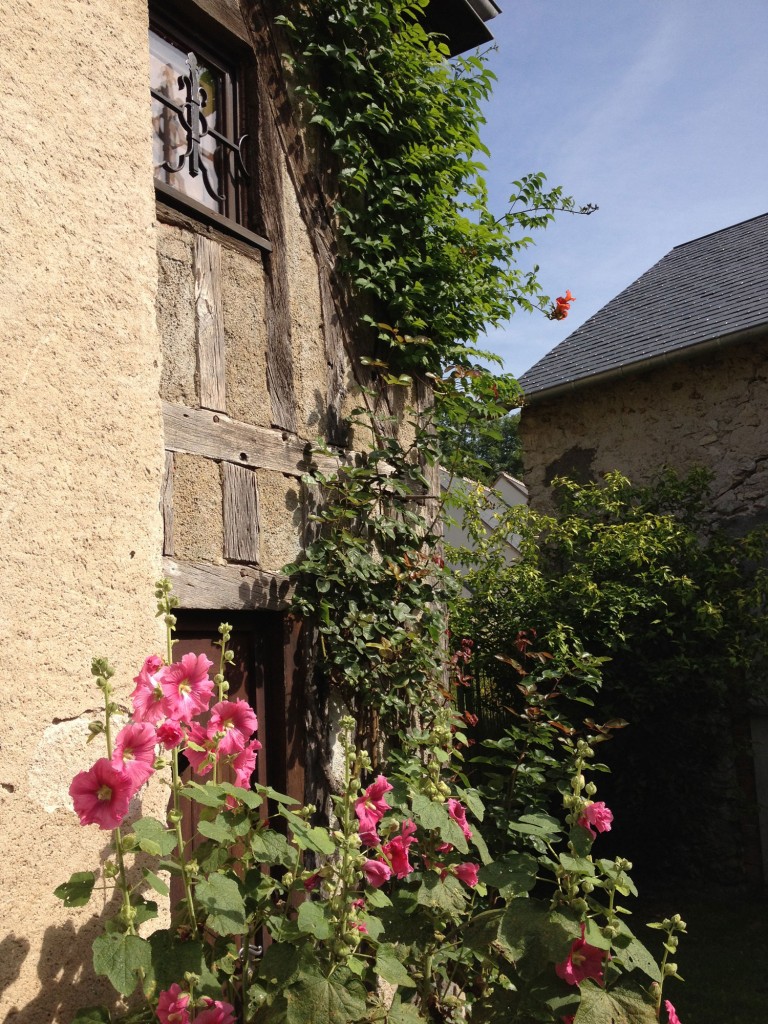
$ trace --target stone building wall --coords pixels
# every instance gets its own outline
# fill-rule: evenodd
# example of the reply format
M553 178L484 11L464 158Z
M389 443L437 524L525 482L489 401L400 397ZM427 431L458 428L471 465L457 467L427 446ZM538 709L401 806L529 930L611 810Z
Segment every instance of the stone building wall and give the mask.
M0 906L5 927L0 938L0 1018L9 1024L69 1022L76 1009L111 998L111 987L92 973L91 942L101 929L102 899L82 908L66 908L51 892L74 871L92 869L108 852L108 834L78 824L67 790L74 774L105 754L99 740L85 748L89 721L98 716L100 695L90 681L90 657L107 655L117 668L118 699L126 701L144 656L162 649L161 627L154 615L153 584L165 571L174 578L185 608L283 611L288 587L279 570L302 549L311 498L302 482L316 437L344 435L343 413L356 405L359 370L333 291L327 216L298 157L300 139L287 119L275 61L260 82L261 124L272 158L267 166L275 256L173 215L156 203L153 181L146 0L63 0L53 5L7 0L0 23L6 139L0 177L3 188L3 319L1 509L4 591L0 619L7 679L0 700ZM249 39L237 0L196 0L222 17ZM164 814L166 793L149 787L134 801L130 815ZM267 50L269 33L259 23L249 37ZM257 22L261 4L243 3ZM395 409L402 395L381 400Z
M606 382L584 386L549 399L535 399L523 410L520 427L525 463L525 480L533 507L547 508L551 500L550 481L559 474L582 481L598 480L609 471L618 470L638 484L647 483L663 465L684 473L699 465L713 472L712 513L737 529L768 519L768 360L768 338L747 345L724 347L709 355L688 358L643 374L622 376Z

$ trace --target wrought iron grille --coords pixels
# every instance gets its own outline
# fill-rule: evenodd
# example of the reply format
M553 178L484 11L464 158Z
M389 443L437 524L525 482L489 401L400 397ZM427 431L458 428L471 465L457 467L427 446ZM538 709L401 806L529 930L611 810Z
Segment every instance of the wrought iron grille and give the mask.
M239 219L242 187L249 177L244 155L247 134L236 137L226 132L234 127L234 89L231 76L208 62L199 60L195 52L189 50L185 57L186 73L175 74L184 52L178 44L152 31L154 65L151 95L161 107L153 119L155 130L155 173L157 178L224 216ZM226 130L222 131L215 125L216 119Z

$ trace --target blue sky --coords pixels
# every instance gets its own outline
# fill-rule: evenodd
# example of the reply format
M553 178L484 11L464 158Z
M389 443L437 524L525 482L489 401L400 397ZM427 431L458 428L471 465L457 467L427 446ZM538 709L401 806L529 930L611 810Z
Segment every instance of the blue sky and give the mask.
M677 244L768 211L768 1L735 0L729 5L711 0L498 0L504 12L490 23L499 49L490 56L498 80L489 105L484 138L491 150L487 176L494 209L503 210L514 179L529 171L545 171L550 185L560 184L580 202L597 202L600 211L587 218L563 216L538 237L526 260L538 264L545 293L553 297L570 288L576 299L568 319L559 323L522 313L488 336L487 347L503 356L505 369L519 375Z

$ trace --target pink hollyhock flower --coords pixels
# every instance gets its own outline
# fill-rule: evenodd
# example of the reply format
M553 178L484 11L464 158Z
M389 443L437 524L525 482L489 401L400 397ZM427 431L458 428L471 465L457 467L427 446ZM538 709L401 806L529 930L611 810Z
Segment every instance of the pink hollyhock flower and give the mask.
M207 732L197 721L192 725L187 734L187 744L193 743L195 747L187 745L184 750L184 754L195 772L200 775L204 775L212 770L216 752L215 747Z
M181 743L185 738L185 733L179 722L173 719L166 719L162 724L157 727L157 740L164 746L165 750L169 750L173 749Z
M669 1000L665 1000L665 1008L668 1014L668 1024L681 1024L679 1018L673 1005Z
M413 821L409 819L401 825L401 836L396 836L382 847L382 852L391 865L393 872L398 879L403 879L414 870L408 858L410 846L417 841L412 837L417 827Z
M598 833L610 831L613 818L613 814L606 806L603 801L588 803L579 819L578 824L586 829L594 836Z
M239 700L234 702L226 701L219 702L213 707L208 728L209 736L218 733L224 734L219 741L219 750L225 754L236 753L243 749L253 733L258 729L258 718L246 700Z
M303 886L306 892L310 892L316 889L320 886L322 879L320 874L316 872L303 881Z
M556 965L555 969L556 975L571 985L575 985L587 978L592 978L602 985L603 981L603 964L605 955L604 951L587 943L585 939L585 926L582 922L581 929L581 937L573 942L571 949L565 961Z
M195 1024L236 1024L236 1019L234 1013L234 1007L227 1002L223 1001L213 1000L208 997L204 997L204 1002L207 1008L202 1011L195 1019Z
M470 887L475 887L478 882L479 865L471 862L467 862L454 866L453 872L462 882Z
M354 909L361 910L365 910L365 900L361 898L352 901L351 905Z
M466 817L466 811L461 802L455 799L449 799L447 803L449 815L459 826L465 837L468 840L472 838L472 831L467 822Z
M368 884L374 888L378 888L390 879L392 872L392 868L387 864L381 861L371 859L367 859L363 865L363 871L366 877Z
M376 845L378 839L376 832L379 821L391 808L384 798L385 794L393 789L393 788L384 775L379 775L376 779L355 802L354 809L360 824L360 833L365 845Z
M258 740L253 740L236 756L233 762L233 766L235 770L235 785L241 788L249 789L251 777L255 769L257 756L257 752L261 749L262 745Z
M181 661L166 667L160 675L160 684L168 706L168 716L181 721L190 722L194 716L206 711L214 691L214 684L207 674L213 663L203 654L188 653L182 657Z
M157 734L154 726L146 722L127 724L117 735L113 751L112 762L115 767L122 771L130 778L134 794L154 772L155 749L157 742Z
M134 679L136 686L131 695L134 712L134 720L156 724L168 715L167 703L160 684L163 668L162 660L155 654L146 659L143 666L138 675Z
M160 1024L189 1024L190 1016L187 1008L190 997L189 993L183 992L178 984L174 983L169 989L160 993L156 1013Z
M100 758L89 771L84 771L75 776L69 788L69 792L82 825L94 823L104 830L116 829L127 813L129 804L134 791L131 780L128 775L113 765L108 758Z
M364 934L368 934L367 924L363 923L357 923L353 925L360 933Z

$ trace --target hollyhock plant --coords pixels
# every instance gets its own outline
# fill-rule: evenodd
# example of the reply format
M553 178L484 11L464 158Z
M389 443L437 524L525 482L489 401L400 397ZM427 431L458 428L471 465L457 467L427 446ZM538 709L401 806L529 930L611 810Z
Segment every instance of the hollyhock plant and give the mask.
M223 701L216 704L212 709L208 727L208 735L223 734L219 740L218 747L220 753L226 755L241 752L252 735L258 728L258 718L246 700Z
M234 1012L234 1007L229 1003L225 1001L213 1000L205 996L204 1001L206 1007L195 1019L195 1024L236 1024L236 1018Z
M478 882L479 865L471 862L464 862L453 867L453 873L466 885L474 888Z
M156 1013L160 1024L189 1024L190 1018L188 1007L190 997L189 993L183 992L178 984L174 983L169 989L160 993Z
M374 888L378 888L390 879L392 875L392 869L389 865L379 860L367 859L363 865L363 871L366 877L368 884Z
M459 826L466 839L472 839L472 831L467 822L466 817L466 811L460 801L452 798L447 801L448 812L450 816Z
M412 835L416 832L417 825L409 818L401 825L401 835L396 836L382 847L382 852L388 861L396 878L403 879L415 869L408 859L410 846L416 842Z
M112 762L115 767L121 770L130 778L134 793L147 781L154 771L155 749L157 742L157 733L155 728L147 722L139 722L126 725L117 735L113 751Z
M157 727L157 741L162 744L165 750L169 751L180 745L183 740L187 737L180 723L173 719L167 719Z
M613 814L602 801L588 803L579 819L578 824L589 831L594 836L598 833L610 831L613 819Z
M139 673L134 679L136 686L131 695L131 699L134 711L133 717L135 721L144 721L155 725L168 715L168 705L161 686L161 680L163 669L162 659L155 654L146 659Z
M194 722L187 734L187 745L184 750L184 754L195 772L200 775L204 775L210 772L217 757L217 750L215 742L204 727L200 723ZM243 750L243 744L239 749Z
M131 797L135 791L130 777L106 758L101 758L88 771L84 771L75 776L69 788L69 793L82 825L97 824L102 830L111 830L118 827L127 813Z
M581 929L581 937L573 942L571 949L566 960L556 965L555 970L557 976L571 985L575 985L587 978L592 978L599 984L603 985L603 967L605 951L591 945L585 941L585 926L582 922Z
M169 717L190 723L194 717L207 710L213 694L214 684L207 674L213 663L203 654L188 653L182 656L181 661L168 666L160 673L160 685L167 703Z
M235 758L232 763L235 771L235 785L241 788L249 789L251 777L255 769L257 756L257 752L261 749L262 745L258 740L252 740Z
M391 808L384 798L385 794L394 788L381 773L375 780L354 803L354 810L360 824L360 832L365 845L375 845L378 841L376 834L378 823Z
M681 1024L680 1020L673 1005L669 1000L665 1000L664 1004L668 1015L668 1024Z

